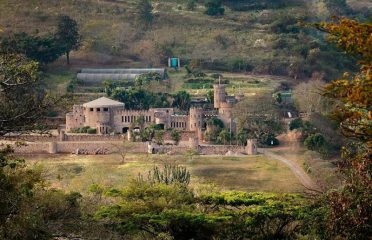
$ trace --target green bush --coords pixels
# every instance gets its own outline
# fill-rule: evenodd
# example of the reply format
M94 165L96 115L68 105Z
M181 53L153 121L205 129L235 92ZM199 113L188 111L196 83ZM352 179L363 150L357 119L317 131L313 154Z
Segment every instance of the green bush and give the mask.
M275 146L279 145L279 141L275 136L273 133L267 133L260 135L260 136L258 140L259 140L259 141L262 145L271 146Z
M146 234L146 229L151 229L151 235L144 239L153 239L157 236L168 236L172 239L184 240L191 239L290 239L299 231L304 219L307 215L306 200L297 194L249 193L235 191L227 192L209 192L196 195L186 184L167 184L155 182L147 182L142 180L133 182L122 190L112 189L108 191L115 193L108 196L119 199L114 203L103 206L96 213L96 219L105 223L108 228L113 229L121 235L128 237L132 234Z
M205 13L208 15L213 16L224 15L225 10L222 4L222 0L207 0L207 2L205 4L206 9Z
M87 131L88 134L96 134L97 133L97 129L95 128L88 128Z
M309 136L305 139L304 144L307 148L307 149L318 152L319 153L324 157L328 157L331 151L330 146L323 135L319 133L317 133Z
M303 127L303 122L301 118L297 118L297 119L292 120L289 125L289 129L291 130L298 129Z
M196 0L187 0L187 2L186 9L191 11L195 10L196 6Z
M171 138L176 144L177 146L178 144L181 139L181 135L179 131L175 129L174 128L171 132Z

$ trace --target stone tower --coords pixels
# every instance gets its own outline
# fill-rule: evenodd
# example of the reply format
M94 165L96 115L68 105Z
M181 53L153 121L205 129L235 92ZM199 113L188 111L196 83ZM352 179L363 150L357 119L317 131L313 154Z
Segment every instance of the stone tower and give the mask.
M190 107L189 118L189 130L192 131L196 131L196 132L200 130L201 131L203 124L203 110L202 108L198 108L192 107L191 109Z
M225 85L217 84L215 84L214 87L214 107L215 109L219 109L221 104L222 103L226 101L226 95Z
M249 139L247 140L246 153L249 155L257 155L258 153L257 144L257 140L255 139Z

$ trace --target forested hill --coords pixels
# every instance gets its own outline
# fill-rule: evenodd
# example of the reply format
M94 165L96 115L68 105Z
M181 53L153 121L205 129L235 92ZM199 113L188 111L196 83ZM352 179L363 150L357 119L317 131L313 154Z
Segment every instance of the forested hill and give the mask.
M74 18L79 24L83 40L82 48L72 56L76 63L121 64L127 66L159 66L170 56L178 56L186 63L211 69L229 71L252 71L259 74L288 75L295 78L305 78L317 75L330 80L345 70L349 70L353 59L348 58L326 43L318 32L298 26L298 20L314 22L314 21L329 20L331 15L344 15L364 21L370 14L371 4L369 0L264 0L260 1L248 0L226 0L222 2L223 12L210 12L210 15L206 14L206 2L215 3L219 0L152 0L152 16L146 16L142 0L34 0L25 2L24 0L0 0L0 23L1 35L19 32L26 32L33 35L49 35L55 30L57 16L63 14ZM148 21L144 23L140 19Z

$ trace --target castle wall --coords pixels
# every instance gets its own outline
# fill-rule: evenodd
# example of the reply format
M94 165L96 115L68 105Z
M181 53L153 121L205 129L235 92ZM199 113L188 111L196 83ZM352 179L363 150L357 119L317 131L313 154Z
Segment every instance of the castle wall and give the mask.
M155 119L153 110L152 109L148 110L123 110L115 111L113 118L113 122L112 126L115 130L116 133L123 133L127 130L126 129L131 127L132 126L138 127L136 123L138 119L143 116L144 124L143 122L144 127L146 127L154 123L154 119Z
M188 129L189 121L189 117L186 115L181 116L177 115L172 115L171 117L170 128L176 129L179 130L184 130Z
M79 105L74 105L73 107L73 111L71 112L66 114L66 129L68 132L75 128L79 128L84 126L85 119L84 114L83 106Z

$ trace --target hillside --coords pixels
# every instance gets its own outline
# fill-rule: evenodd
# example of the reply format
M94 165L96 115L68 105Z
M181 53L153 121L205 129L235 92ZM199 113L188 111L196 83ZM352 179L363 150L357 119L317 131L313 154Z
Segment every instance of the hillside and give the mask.
M184 64L192 61L193 66L226 71L252 71L259 74L286 75L296 78L307 78L320 73L327 79L331 79L344 70L350 70L352 61L324 43L323 38L318 32L297 26L297 20L312 21L326 20L331 14L343 13L343 9L331 8L322 1L291 0L274 8L253 6L246 10L244 1L224 1L226 11L223 17L211 17L204 14L205 8L201 0L194 11L186 10L186 1L174 0L153 1L154 20L151 27L145 28L137 22L137 0L83 0L47 1L37 0L29 1L26 6L22 0L0 0L0 25L5 34L12 32L27 32L31 34L44 35L54 31L56 15L67 14L78 21L83 39L83 48L73 54L73 63L80 65L94 65L110 64L126 66L161 66L169 56L180 56ZM369 1L348 1L354 9L353 14L366 15L370 6Z

